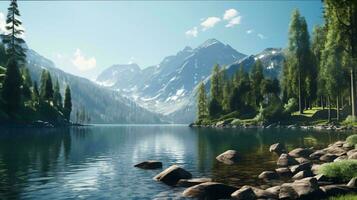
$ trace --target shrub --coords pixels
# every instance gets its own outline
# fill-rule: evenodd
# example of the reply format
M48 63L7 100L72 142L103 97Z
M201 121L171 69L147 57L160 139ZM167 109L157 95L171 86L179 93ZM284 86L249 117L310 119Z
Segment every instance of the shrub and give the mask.
M348 194L350 195L346 195L335 197L330 197L329 200L355 200L357 199L357 195L353 194Z
M319 174L322 174L328 177L343 181L347 181L354 177L357 177L357 160L342 160L344 161L340 161L331 163L326 163L321 166L319 170Z
M341 123L348 125L348 124L352 124L357 121L355 116L353 119L353 116L349 115L348 115L344 121Z
M234 119L231 123L233 125L239 126L244 124L242 120L238 119Z
M347 138L346 140L348 144L353 145L353 146L357 144L357 134L353 134L355 135L352 135L348 137Z
M288 101L288 103L284 105L284 112L289 114L295 111L296 109L297 111L298 104L296 99L294 98L290 98Z

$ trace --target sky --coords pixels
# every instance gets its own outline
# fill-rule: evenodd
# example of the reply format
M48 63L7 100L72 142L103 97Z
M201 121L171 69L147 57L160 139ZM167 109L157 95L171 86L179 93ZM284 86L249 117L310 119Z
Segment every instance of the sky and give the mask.
M25 33L24 37L29 47L53 61L57 67L67 72L94 80L100 72L114 64L121 64L136 63L142 68L159 64L164 57L175 54L186 46L196 47L207 39L214 38L233 47L238 51L248 55L258 53L268 47L287 47L288 27L292 10L297 8L307 20L310 32L314 25L323 24L322 5L320 0L281 1L277 0L271 1L264 1L22 1L18 2ZM0 1L0 31L4 30L5 21L9 2Z

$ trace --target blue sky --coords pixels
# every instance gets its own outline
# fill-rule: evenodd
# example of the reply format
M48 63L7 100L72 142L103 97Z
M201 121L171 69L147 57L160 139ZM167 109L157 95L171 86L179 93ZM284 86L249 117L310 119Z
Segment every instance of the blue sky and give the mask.
M209 1L205 2L195 1L69 1L19 1L19 7L26 32L25 39L30 47L46 57L54 61L57 67L71 73L93 79L104 69L113 64L125 64L131 62L135 62L143 68L149 66L158 64L164 57L173 54L187 46L195 47L210 38L215 38L230 45L237 50L246 54L255 54L268 47L286 47L288 26L292 10L297 7L302 15L306 17L310 31L314 25L323 23L322 10L322 4L320 0L312 1ZM5 23L1 22L6 14L9 2L2 2L0 4L0 31Z

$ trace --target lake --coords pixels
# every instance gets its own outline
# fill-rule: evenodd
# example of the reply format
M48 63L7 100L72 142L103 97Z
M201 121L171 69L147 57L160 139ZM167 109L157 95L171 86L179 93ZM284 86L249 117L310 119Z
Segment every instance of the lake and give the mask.
M165 168L175 163L182 166L196 177L209 177L216 181L238 186L247 184L254 185L259 183L257 177L262 171L275 169L277 156L268 151L271 144L282 141L290 150L296 147L312 147L321 148L335 141L345 139L349 133L303 131L303 130L278 129L192 129L186 126L169 126L139 125L133 126L105 125L99 126L59 129L0 129L0 199L14 198L29 199L69 199L73 198L84 199L179 199L183 188L173 188L151 179L162 170L146 170L134 168L133 165L149 159L162 161ZM216 161L214 157L229 149L235 149L241 154L241 160L237 165L227 166Z

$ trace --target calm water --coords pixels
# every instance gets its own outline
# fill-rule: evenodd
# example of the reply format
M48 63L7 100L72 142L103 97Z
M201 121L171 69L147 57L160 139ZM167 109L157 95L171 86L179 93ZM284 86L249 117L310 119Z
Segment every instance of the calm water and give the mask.
M276 156L268 152L269 145L278 142L284 142L289 149L302 146L308 147L312 146L321 147L338 140L345 139L347 133L318 132L278 129L264 130L216 129L193 129L183 126L97 126L84 128L36 130L32 129L0 130L0 199L12 198L31 199L69 199L73 198L94 199L179 199L182 189L170 187L151 179L162 170L145 170L134 168L133 165L141 161L152 159L163 161L165 168L173 164L179 164L189 171L196 177L210 177L217 181L239 186L246 184L254 185L258 183L257 176L261 171L275 168ZM233 166L227 166L217 162L214 157L228 149L236 149L242 156L240 163Z

